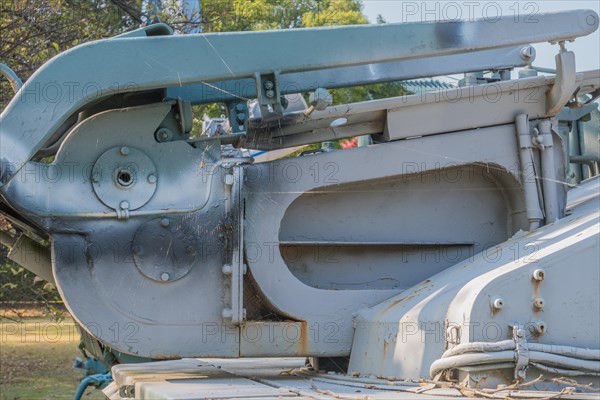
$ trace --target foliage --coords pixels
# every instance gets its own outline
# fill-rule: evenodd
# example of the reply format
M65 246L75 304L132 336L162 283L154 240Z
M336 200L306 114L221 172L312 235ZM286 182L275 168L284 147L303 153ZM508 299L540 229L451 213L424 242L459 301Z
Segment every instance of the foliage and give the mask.
M59 53L81 43L113 36L138 27L140 22L137 0L3 0L0 4L0 61L12 68L23 81L48 60ZM0 89L0 109L4 108L13 94L6 81L2 78Z

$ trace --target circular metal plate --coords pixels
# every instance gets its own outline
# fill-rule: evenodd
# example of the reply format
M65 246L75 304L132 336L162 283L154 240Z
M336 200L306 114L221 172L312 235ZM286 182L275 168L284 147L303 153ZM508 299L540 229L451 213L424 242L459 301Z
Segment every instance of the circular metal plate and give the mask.
M125 209L134 210L140 208L151 199L156 189L157 178L155 165L149 157L139 150L129 147L114 147L100 156L94 165L91 177L94 191L99 199L106 205L114 209Z
M165 282L177 280L185 276L201 258L198 254L200 247L200 238L196 230L191 227L189 223L180 218L159 218L147 222L138 229L133 240L133 255L136 266L145 276L156 281Z

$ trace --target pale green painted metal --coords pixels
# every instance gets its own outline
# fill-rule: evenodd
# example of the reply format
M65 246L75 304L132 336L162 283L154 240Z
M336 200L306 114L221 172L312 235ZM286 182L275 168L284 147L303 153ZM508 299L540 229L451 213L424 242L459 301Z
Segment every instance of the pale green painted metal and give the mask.
M0 63L0 74L1 74L8 80L11 87L14 91L16 93L23 85L22 81L21 80L18 76L11 68L4 64Z
M2 166L0 181L6 182L34 155L69 116L96 100L118 93L164 88L174 86L231 79L250 78L259 73L286 73L401 60L421 57L438 56L538 42L565 40L590 34L598 28L598 15L589 9L552 14L539 14L537 24L517 24L511 15L493 21L487 20L357 26L276 31L122 38L98 41L85 44L57 56L34 74L0 116L0 162Z

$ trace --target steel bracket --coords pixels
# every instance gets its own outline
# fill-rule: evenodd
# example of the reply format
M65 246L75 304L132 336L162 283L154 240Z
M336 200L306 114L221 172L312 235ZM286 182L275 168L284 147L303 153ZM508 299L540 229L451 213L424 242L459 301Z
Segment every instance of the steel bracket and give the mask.
M243 178L243 169L238 166L231 168L231 173L227 172L225 179L225 185L229 187L228 191L230 194L230 208L233 217L232 222L233 228L231 263L223 265L223 274L229 278L230 296L230 302L229 306L223 309L222 317L233 325L238 325L246 318L246 311L243 305L243 282L247 267L244 262L243 243L243 199L241 191L241 186Z
M547 108L548 114L558 114L565 105L570 101L574 94L577 87L577 77L575 59L575 54L571 51L563 51L555 56L556 66L556 75L555 82L552 88L547 94Z
M262 112L265 108L268 112L263 112L263 116L269 113L275 113L283 116L283 110L284 108L281 103L280 72L278 71L273 72L264 74L256 73L256 80L258 99Z
M528 367L529 363L529 351L526 338L526 332L521 325L515 324L512 328L513 339L515 342L515 380L520 381L524 380L526 377L526 371Z

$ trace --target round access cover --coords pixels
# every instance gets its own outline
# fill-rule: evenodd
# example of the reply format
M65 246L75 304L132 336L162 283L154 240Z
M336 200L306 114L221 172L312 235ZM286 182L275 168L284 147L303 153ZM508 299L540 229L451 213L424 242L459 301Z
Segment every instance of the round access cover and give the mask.
M125 209L134 210L140 208L151 199L156 189L157 178L155 165L149 157L139 150L129 147L116 147L107 151L100 156L94 165L91 177L94 191L99 199L106 205L114 209Z
M201 257L198 253L200 246L200 237L197 231L191 226L189 222L181 218L158 218L145 223L136 231L133 243L133 257L137 267L143 275L156 281L163 282L178 280L187 274Z

